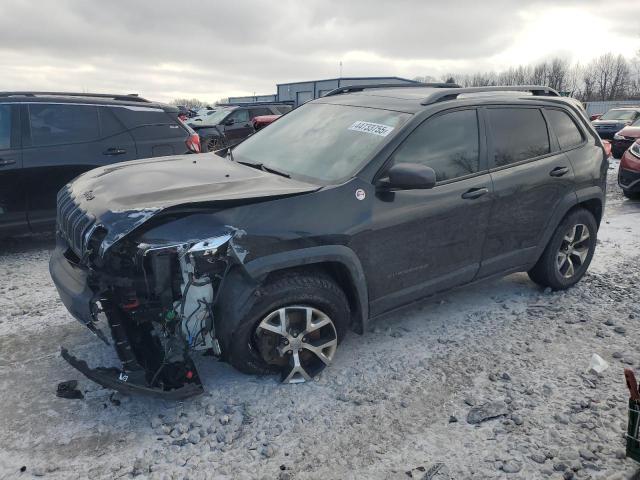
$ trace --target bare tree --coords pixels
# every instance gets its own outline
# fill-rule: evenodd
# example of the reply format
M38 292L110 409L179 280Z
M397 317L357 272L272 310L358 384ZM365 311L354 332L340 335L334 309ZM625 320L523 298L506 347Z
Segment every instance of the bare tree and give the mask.
M614 100L626 97L630 79L630 71L628 61L621 55L615 56L611 53L607 53L593 60L587 68L589 75L593 77L594 83L594 92L598 100Z
M569 63L565 60L558 58L553 58L547 67L547 80L546 85L558 91L565 91L567 86L567 80L569 73Z
M413 80L418 82L425 83L429 83L436 82L436 78L432 76L428 75L424 76L417 76L413 78Z
M170 104L175 105L183 105L195 110L209 105L209 103L195 98L188 99L186 98L178 98L171 101Z

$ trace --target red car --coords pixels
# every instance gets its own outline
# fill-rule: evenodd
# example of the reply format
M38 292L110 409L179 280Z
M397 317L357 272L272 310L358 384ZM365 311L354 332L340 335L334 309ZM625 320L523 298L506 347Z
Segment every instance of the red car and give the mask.
M620 163L618 175L618 184L622 189L625 196L629 198L636 198L640 197L640 139L637 139L632 145L623 155Z
M262 116L257 116L252 119L252 123L255 130L257 131L263 128L272 123L283 115L260 115Z
M640 138L640 119L634 123L625 127L616 133L614 134L612 142L612 153L615 158L621 158L626 150L638 139Z

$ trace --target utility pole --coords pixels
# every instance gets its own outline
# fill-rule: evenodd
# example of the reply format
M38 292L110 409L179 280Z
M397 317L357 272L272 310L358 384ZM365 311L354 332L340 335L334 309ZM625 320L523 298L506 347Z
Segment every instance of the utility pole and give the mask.
M343 68L343 64L341 60L339 63L339 78L342 78Z

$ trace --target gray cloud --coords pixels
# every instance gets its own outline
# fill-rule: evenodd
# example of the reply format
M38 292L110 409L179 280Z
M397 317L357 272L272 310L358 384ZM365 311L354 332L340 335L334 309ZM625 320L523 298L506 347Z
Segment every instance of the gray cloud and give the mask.
M108 1L62 0L35 3L31 0L5 0L0 5L0 66L3 72L0 89L46 89L136 92L161 100L187 95L213 100L230 94L273 93L275 83L336 76L338 60L353 51L345 65L345 75L421 75L440 72L451 61L484 68L490 58L508 49L516 35L527 27L528 18L521 11L539 11L558 5L555 1L519 2L504 0L430 2L418 0L398 0L391 2L356 0L293 0L214 2L205 0L176 2L167 0L143 1L112 0ZM563 1L563 7L593 11L611 24L620 23L620 29L628 28L630 40L638 30L637 24L624 27L629 18L639 18L640 6L636 1L621 0L618 8L613 1ZM558 51L571 51L567 45L558 45ZM530 62L533 58L522 58L521 63Z

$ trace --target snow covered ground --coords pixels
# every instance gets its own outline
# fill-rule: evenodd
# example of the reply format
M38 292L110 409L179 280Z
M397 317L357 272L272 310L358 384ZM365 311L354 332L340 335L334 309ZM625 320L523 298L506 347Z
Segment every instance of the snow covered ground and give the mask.
M627 398L622 367L640 365L640 203L624 200L615 182L616 162L612 162L607 208L591 270L579 285L563 293L542 292L522 273L498 281L460 290L373 322L365 336L350 335L338 351L334 365L314 384L280 385L276 379L245 376L225 365L203 358L198 361L208 393L183 403L119 396L88 381L59 358L60 344L96 365L114 360L112 352L65 311L48 276L47 263L54 241L48 236L7 240L0 243L0 478L144 478L335 479L592 478L630 478L640 465L624 458ZM58 382L77 378L85 399L69 400L54 396ZM477 424L467 423L468 414L484 403L500 417ZM604 358L611 366L599 376L586 372L593 352Z

